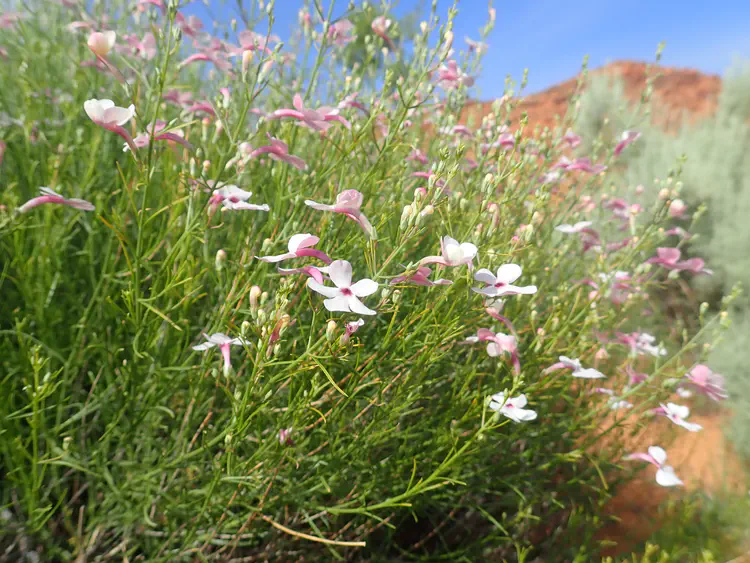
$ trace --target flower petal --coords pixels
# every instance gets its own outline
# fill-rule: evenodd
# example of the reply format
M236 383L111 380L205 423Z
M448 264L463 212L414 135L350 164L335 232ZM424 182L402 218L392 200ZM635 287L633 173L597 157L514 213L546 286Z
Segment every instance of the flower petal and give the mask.
M332 312L351 312L349 305L349 297L341 295L337 295L337 296L330 299L327 299L323 302L326 309Z
M349 308L351 312L360 314L365 315L375 315L377 312L368 308L354 295L351 295L347 297Z
M352 266L347 260L335 260L329 267L329 277L338 288L347 288L351 286L352 274Z
M322 284L311 278L307 279L307 286L314 291L329 298L333 298L340 295L340 291L336 288L329 287Z
M482 268L477 271L474 276L474 280L487 284L496 284L496 277L493 272L486 268Z
M497 275L497 280L504 283L509 284L513 282L521 276L522 272L521 267L515 264L504 264L498 268Z
M656 482L660 485L666 487L678 486L683 485L683 482L678 478L674 472L673 468L670 466L665 466L656 471Z
M365 278L357 282L349 287L356 297L365 297L371 295L376 292L378 288L378 283L370 279Z

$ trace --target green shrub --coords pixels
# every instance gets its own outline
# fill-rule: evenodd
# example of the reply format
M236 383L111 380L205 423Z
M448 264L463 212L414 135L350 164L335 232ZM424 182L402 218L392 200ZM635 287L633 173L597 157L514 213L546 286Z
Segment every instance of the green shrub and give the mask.
M565 354L607 373L606 387L633 404L631 423L671 393L668 383L704 336L717 334L719 316L704 319L695 338L670 337L663 357L600 340L600 334L649 330L647 292L666 281L642 265L660 243L666 205L652 197L622 233L606 210L594 213L604 244L632 234L632 244L617 251L582 250L578 235L562 235L554 227L587 218L576 195L597 194L610 185L606 175L568 172L574 183L567 199L538 178L566 151L554 133L533 146L521 128L503 135L511 104L500 107L466 138L441 132L456 123L471 81L446 63L453 11L441 27L432 13L426 25L379 65L345 67L315 17L289 40L298 58L278 44L262 48L273 30L273 10L242 13L261 35L249 37L234 59L220 42L202 53L216 68L184 63L191 49L174 3L164 7L93 4L93 13L46 2L31 4L0 38L7 60L0 66L1 138L8 144L0 172L2 211L0 221L0 378L7 397L0 403L3 529L9 553L35 552L46 560L97 559L165 561L227 560L231 557L393 560L401 556L418 559L588 561L596 551L592 536L601 518L600 507L627 475L620 473L625 417L607 396L591 394L596 383L547 368ZM302 273L286 275L255 257L281 254L293 234L319 236L318 251L352 265L361 298L373 314L340 293L356 314L326 310L314 284ZM440 236L477 245L476 269L522 264L522 286L537 285L536 293L506 296L503 310L478 295L468 265L436 265ZM98 22L106 13L117 32L155 33L156 52L113 51L95 68L84 33L68 30L71 21ZM134 119L106 130L84 114L84 101L100 97L136 107ZM507 398L525 394L538 419L515 424L489 398L502 390ZM452 285L423 287L395 279L428 263ZM310 208L306 199L330 205L346 189L358 189L364 206L349 205L348 215ZM307 108L339 104L358 91L362 105L302 114L291 106L297 93ZM54 194L37 200L40 185L91 202L94 212L62 204ZM198 350L214 332L237 338L223 362L218 349ZM626 292L598 275L622 270L635 278ZM478 70L479 57L463 48L454 56L470 76ZM269 209L236 209L246 193L220 191L233 184L255 192L249 203ZM282 262L281 266L315 265L324 274L320 253ZM518 366L509 339L478 331L492 328L517 334ZM350 293L342 262L327 273ZM628 389L625 367L650 374ZM141 132L132 151L123 153L123 138ZM367 54L382 54L383 45L366 41ZM596 294L579 282L587 277L601 285ZM494 342L466 342L475 333ZM177 104L178 93L193 95L191 101ZM417 147L431 160L419 164ZM503 142L483 153L482 143Z

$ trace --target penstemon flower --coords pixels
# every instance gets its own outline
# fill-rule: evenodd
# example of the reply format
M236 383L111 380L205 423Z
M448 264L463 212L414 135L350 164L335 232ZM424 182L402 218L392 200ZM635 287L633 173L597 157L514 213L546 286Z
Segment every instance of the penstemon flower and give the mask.
M329 267L329 276L335 287L326 286L310 277L307 281L307 286L314 291L325 296L324 305L327 310L334 312L351 312L364 315L375 315L376 311L369 309L358 298L371 295L377 291L378 285L375 281L366 278L352 284L352 268L350 262L343 260L335 260Z
M667 457L665 450L657 446L652 446L648 448L648 453L635 453L627 455L624 459L629 460L640 460L645 461L657 467L656 478L657 484L666 487L679 486L684 484L676 475L673 468L665 464Z
M358 223L365 233L371 238L376 238L376 233L374 228L370 222L360 209L363 202L363 195L357 190L351 189L344 191L337 195L335 204L331 205L319 203L311 200L305 200L305 204L314 209L322 211L329 211L343 214Z
M458 241L446 235L440 239L442 256L429 256L420 260L419 265L422 266L434 263L440 264L444 266L455 266L468 265L470 270L473 268L473 261L479 251L473 243L458 243Z
M527 399L525 393L514 397L510 397L506 399L504 393L500 392L491 396L489 408L495 412L499 412L516 423L532 421L537 418L537 413L532 410L523 408L527 405Z
M472 288L473 291L489 297L498 297L506 295L533 294L537 292L537 287L532 285L522 287L511 284L521 276L522 272L521 267L515 264L506 264L499 267L496 275L487 269L481 269L476 272L474 276L475 280L487 285L483 288Z
M89 202L81 199L74 198L68 199L47 187L38 188L42 195L30 200L17 209L18 213L25 213L38 206L44 204L54 204L65 205L77 209L85 211L91 211L95 210L95 206Z
M307 233L303 234L296 234L291 237L288 243L288 252L280 255L261 257L255 257L264 262L274 263L297 257L311 257L320 259L327 264L331 264L332 260L322 251L311 248L320 241L319 237Z
M117 107L112 100L106 99L99 100L95 99L91 99L84 102L84 109L91 120L98 125L121 136L126 142L134 154L137 150L132 137L128 131L122 127L135 116L135 106L131 104L128 108Z
M230 352L231 346L243 346L248 345L248 342L242 338L232 338L222 333L215 333L210 335L203 333L207 341L191 348L196 351L205 351L218 346L224 359L223 368L224 375L228 376L232 369L231 363Z
M691 432L696 432L702 429L701 425L694 423L687 422L685 419L690 415L690 409L686 406L679 405L672 403L667 403L666 405L662 403L660 406L652 411L654 414L664 416L677 425L682 427Z

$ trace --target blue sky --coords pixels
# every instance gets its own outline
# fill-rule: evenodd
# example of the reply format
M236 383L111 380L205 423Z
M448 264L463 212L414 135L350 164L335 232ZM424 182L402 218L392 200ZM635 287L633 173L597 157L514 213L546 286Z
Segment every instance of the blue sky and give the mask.
M584 55L590 55L590 67L598 67L612 60L625 59L641 61L652 61L658 44L662 39L667 45L662 59L665 65L695 68L710 73L723 73L738 56L750 60L750 0L568 0L494 0L498 21L488 40L490 49L484 60L484 70L477 83L480 98L487 99L502 95L505 76L509 74L519 81L525 67L529 69L528 92L539 91L572 77L579 71ZM478 31L487 20L487 0L458 0L459 14L453 27L458 44L466 36L478 38ZM284 39L297 21L297 13L302 4L302 0L276 0L276 31ZM196 2L185 8L185 12L227 21L236 15L234 0L227 4L211 1L209 9ZM430 0L402 0L391 2L396 18L421 6L426 16ZM451 0L438 0L438 13L444 15L452 4ZM336 16L344 11L349 0L336 0ZM321 0L326 8L332 0Z

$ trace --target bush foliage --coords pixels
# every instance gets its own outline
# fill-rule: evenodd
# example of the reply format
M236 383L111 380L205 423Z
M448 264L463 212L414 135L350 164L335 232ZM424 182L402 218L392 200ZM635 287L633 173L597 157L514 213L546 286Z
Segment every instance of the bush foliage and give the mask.
M0 173L0 379L7 396L0 404L2 530L9 553L36 553L45 560L134 560L369 559L589 561L602 505L622 480L623 435L653 418L650 413L703 351L696 345L719 331L722 314L701 315L695 336L662 331L653 342L644 332L661 326L651 292L674 283L658 265L644 264L663 245L669 201L643 194L638 209L617 199L609 172L561 160L576 142L561 129L532 138L522 122L510 122L510 95L479 123L457 126L485 47L460 45L452 37L453 10L443 19L433 12L411 37L401 36L392 50L386 11L359 48L383 65L361 65L349 50L347 14L313 4L283 46L275 37L273 7L242 10L242 22L208 35L174 3L32 3L2 16L0 80L0 135L5 147ZM256 257L283 254L293 234L318 236L317 253L298 254L278 264L282 268L315 267L290 274ZM508 293L509 268L483 294L476 292L499 266L520 264L520 294ZM325 302L311 275L342 288L336 303ZM596 164L615 166L614 143L599 143ZM355 280L372 279L350 290L340 261L326 269L328 258L350 262ZM89 102L100 97L122 108L114 119ZM427 263L446 285L417 285ZM608 377L575 366L549 371L563 354ZM205 350L206 336L217 332L237 340ZM555 227L584 220L596 223L566 234ZM105 37L89 35L107 29L118 32L110 51ZM352 188L336 209L309 206L307 200L328 205ZM527 398L526 415L504 399ZM350 291L358 291L366 308L352 303ZM43 185L62 195L38 194Z

